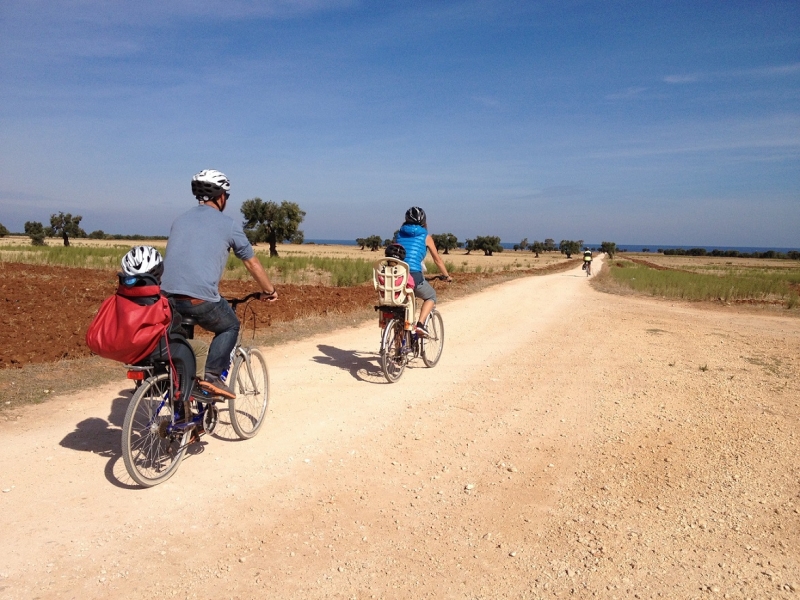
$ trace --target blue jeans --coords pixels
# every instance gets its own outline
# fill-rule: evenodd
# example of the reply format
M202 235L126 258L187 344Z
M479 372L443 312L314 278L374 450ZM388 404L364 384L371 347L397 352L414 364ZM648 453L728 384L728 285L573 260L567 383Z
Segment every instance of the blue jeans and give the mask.
M239 336L240 322L235 313L226 300L222 297L217 303L205 301L194 306L189 300L173 298L176 310L183 316L193 317L201 327L215 334L208 351L208 356L205 369L206 374L212 374L218 376L225 370L229 368L232 352Z

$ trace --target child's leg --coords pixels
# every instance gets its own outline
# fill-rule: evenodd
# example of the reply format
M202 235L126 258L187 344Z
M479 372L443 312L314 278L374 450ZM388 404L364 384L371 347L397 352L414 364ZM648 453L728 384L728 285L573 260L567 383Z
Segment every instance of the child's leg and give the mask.
M201 340L197 339L189 339L188 341L194 352L196 360L196 375L199 379L203 379L205 372L205 366L208 354L209 345Z

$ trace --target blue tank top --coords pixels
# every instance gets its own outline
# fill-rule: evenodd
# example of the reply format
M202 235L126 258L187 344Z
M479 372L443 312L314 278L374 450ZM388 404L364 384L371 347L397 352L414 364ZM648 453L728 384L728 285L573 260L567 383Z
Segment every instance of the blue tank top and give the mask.
M426 240L428 233L426 229L419 225L413 224L404 224L399 230L397 234L397 243L401 244L406 250L406 262L409 266L411 272L422 272L422 265L427 253Z

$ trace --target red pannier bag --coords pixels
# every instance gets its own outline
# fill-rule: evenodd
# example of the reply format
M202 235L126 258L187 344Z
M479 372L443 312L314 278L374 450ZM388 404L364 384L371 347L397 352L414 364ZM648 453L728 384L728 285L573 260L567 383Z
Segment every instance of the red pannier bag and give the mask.
M120 284L117 293L105 300L89 327L86 336L86 343L91 350L99 356L128 364L134 364L144 359L153 351L171 323L172 313L168 300L160 295L159 285L149 285L130 287Z

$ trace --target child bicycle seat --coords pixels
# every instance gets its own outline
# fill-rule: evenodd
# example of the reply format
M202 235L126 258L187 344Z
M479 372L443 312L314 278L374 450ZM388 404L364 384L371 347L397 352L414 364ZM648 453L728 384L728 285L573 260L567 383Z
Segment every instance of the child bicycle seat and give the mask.
M383 258L373 263L373 285L380 295L379 303L383 306L391 306L404 307L406 311L406 320L410 322L413 318L415 309L413 288L414 282L410 275L410 269L407 263L391 258Z

